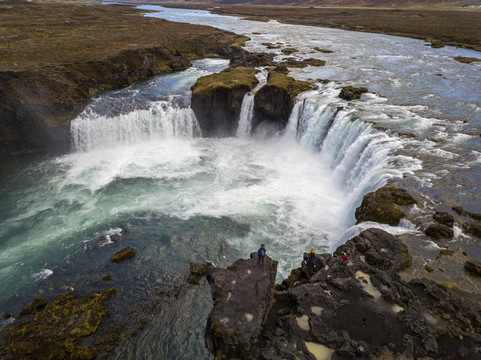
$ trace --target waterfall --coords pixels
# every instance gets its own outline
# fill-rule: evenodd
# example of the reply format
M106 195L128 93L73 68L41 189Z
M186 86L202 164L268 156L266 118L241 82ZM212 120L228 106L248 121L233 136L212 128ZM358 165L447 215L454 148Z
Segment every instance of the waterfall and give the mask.
M363 195L384 185L388 179L396 177L400 178L405 174L421 168L421 162L411 157L400 155L399 151L403 149L403 141L400 137L376 130L371 124L361 119L357 110L353 107L345 108L339 107L339 100L327 94L323 94L318 91L311 91L301 95L297 100L289 119L284 135L288 139L294 139L302 146L318 154L321 165L329 168L333 180L349 199L347 213L353 214L354 208L359 205Z
M170 101L158 101L151 104L150 108L139 110L135 110L128 113L112 116L100 115L89 107L71 123L71 137L74 150L79 151L88 151L99 148L113 147L119 144L131 144L163 137L170 136L189 138L200 136L201 131L191 107L184 108Z
M241 107L241 111L239 116L238 127L236 134L237 137L249 137L251 130L251 124L254 113L254 98L256 93L260 88L266 84L268 75L268 71L265 69L260 69L262 70L255 75L259 82L256 87L245 95Z

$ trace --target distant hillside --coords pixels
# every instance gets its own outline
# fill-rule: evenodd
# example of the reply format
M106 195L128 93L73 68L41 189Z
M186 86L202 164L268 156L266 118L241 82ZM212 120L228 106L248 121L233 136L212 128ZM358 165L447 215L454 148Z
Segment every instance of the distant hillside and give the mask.
M459 8L464 5L481 6L481 0L184 0L180 1L170 0L134 0L133 2L165 3L192 4L233 5L239 4L248 5L260 5L283 6L287 5L313 7L362 7L385 8L431 8L454 7Z

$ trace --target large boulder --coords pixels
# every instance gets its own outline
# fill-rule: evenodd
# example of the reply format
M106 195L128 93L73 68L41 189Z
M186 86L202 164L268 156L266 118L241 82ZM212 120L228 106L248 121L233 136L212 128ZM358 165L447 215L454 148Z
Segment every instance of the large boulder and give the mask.
M374 192L369 193L365 195L360 206L355 210L355 216L358 224L359 223L367 221L372 221L380 223L384 223L393 226L397 226L401 218L406 214L395 205L408 205L413 204L417 201L404 189L386 186Z
M199 78L191 88L192 92L192 97L191 106L195 114L204 137L227 137L235 135L238 125L242 102L245 94L251 90L257 85L258 81L255 75L257 70L253 68L243 67L237 67L235 68L229 68L219 73L213 74Z
M271 306L277 268L277 262L266 256L264 264L257 264L257 257L254 252L248 260L240 259L226 269L216 268L208 269L207 278L211 287L214 307L209 315L205 334L207 349L218 358L224 358L241 357L248 349L250 345L261 332L264 323Z
M288 121L291 112L295 102L295 98L299 93L311 89L310 83L296 80L278 71L270 70L267 83L256 93L254 103L254 116L252 120L252 129L256 129L262 123L273 125L275 129L281 129L285 127Z

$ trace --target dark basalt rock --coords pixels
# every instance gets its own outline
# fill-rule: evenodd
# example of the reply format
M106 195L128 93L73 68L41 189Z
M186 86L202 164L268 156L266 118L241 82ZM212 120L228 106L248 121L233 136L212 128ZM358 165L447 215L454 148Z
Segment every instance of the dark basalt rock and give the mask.
M362 94L368 92L368 90L366 87L362 87L358 88L351 86L347 86L343 88L342 87L341 93L340 91L339 97L345 100L355 100L360 99Z
M368 229L337 249L333 255L327 254L316 255L316 271L303 266L293 270L287 280L276 286L268 315L261 325L262 331L246 346L244 337L238 347L232 339L245 330L241 325L243 310L239 311L245 303L230 303L231 316L226 324L239 321L238 327L231 329L228 349L243 350L236 352L224 352L225 343L210 343L218 359L237 357L245 359L289 359L312 360L315 347L332 352L332 359L356 359L356 347L360 345L365 349L360 357L375 359L427 358L445 360L456 358L465 359L479 358L478 350L481 345L481 306L476 296L443 286L427 279L402 280L399 272L411 263L411 258L405 245L396 237L378 229ZM219 303L226 307L225 298L234 295L238 288L216 288L214 292L214 313ZM235 263L228 278L221 274L222 281L232 287L232 279L242 277L246 270L238 267ZM342 250L350 257L347 265L342 265L339 256ZM258 288L242 294L245 299L255 298ZM367 260L374 253L373 261ZM209 323L206 335L210 332Z
M257 70L253 68L244 67L228 68L222 72L202 77L197 80L195 84L191 87L192 93L191 107L195 114L204 137L225 137L234 136L238 127L238 123L242 102L245 94L256 86L258 81L255 75Z
M272 304L272 297L277 269L277 262L266 256L264 264L258 264L256 253L252 253L249 260L240 259L226 269L214 268L208 268L207 278L211 287L214 307L209 316L205 334L206 344L209 351L219 359L239 357L247 351L250 345L262 331L262 327Z
M481 262L471 260L465 262L464 269L474 274L481 276Z
M437 223L431 225L427 227L424 231L425 234L433 239L439 240L444 239L449 239L453 237L454 235L453 229L447 226L442 224Z
M269 66L273 65L274 54L266 53L250 53L242 49L239 51L233 52L230 58L230 67L254 67Z
M454 224L454 217L450 214L445 212L437 211L436 211L433 216L433 219L439 223L445 225L449 227L452 227Z
M394 226L398 225L401 218L405 215L403 211L394 205L410 205L415 203L415 199L403 189L386 186L366 195L365 195L361 204L356 210L355 215L358 224L365 221L375 221L375 222L388 224Z
M112 256L111 261L119 263L133 258L136 254L135 250L131 247L127 247L117 252Z
M254 116L252 120L252 129L255 130L259 125L264 124L268 126L272 126L274 130L283 129L287 123L295 101L295 97L301 92L311 89L310 83L296 80L280 72L270 70L267 83L256 93L254 101Z

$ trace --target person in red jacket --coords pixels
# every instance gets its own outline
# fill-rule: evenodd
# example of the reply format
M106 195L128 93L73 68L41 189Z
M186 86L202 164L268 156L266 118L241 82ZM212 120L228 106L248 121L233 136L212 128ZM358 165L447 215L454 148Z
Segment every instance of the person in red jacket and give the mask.
M348 263L348 257L346 253L345 252L341 252L341 264L343 265L347 265Z

